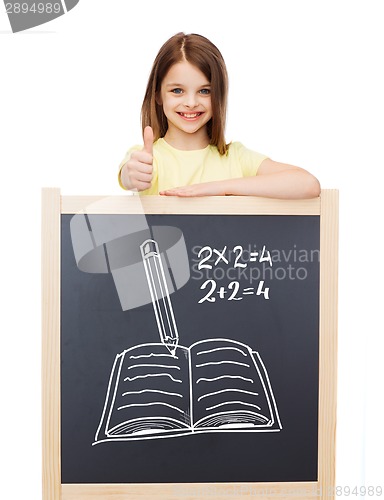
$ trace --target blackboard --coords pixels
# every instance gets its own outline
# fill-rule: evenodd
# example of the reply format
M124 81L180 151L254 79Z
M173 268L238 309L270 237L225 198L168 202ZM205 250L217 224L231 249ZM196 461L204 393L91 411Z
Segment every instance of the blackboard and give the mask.
M318 485L322 478L319 421L322 417L320 352L321 348L321 269L324 257L320 250L322 227L320 206L313 199L305 209L290 202L267 202L265 210L246 209L235 199L214 200L214 209L197 212L195 202L165 210L164 200L138 214L128 208L133 202L126 197L124 210L91 208L101 206L87 201L87 208L60 214L60 482L63 496L70 485L101 485L240 484L258 483ZM171 309L178 335L177 347L170 349L159 338L159 325L140 253L140 244L145 241L157 242ZM82 237L82 233L92 240L90 246ZM134 292L125 294L125 286Z

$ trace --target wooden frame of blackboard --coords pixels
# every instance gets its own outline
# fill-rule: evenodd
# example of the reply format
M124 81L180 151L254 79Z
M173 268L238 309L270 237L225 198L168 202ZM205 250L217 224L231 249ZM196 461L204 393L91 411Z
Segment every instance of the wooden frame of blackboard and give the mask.
M210 484L209 496L217 500L224 500L230 494L232 498L241 498L245 496L260 496L266 500L271 500L277 497L284 499L298 498L307 499L315 497L325 499L334 498L335 474L336 390L337 382L337 301L338 279L338 190L323 190L320 197L312 200L282 200L248 197L225 197L184 199L155 196L140 198L146 214L211 214L256 215L320 215L320 264L319 379L318 476L317 482L238 483ZM42 192L42 422L43 444L42 448L43 500L123 500L145 498L149 500L170 500L180 498L177 488L172 484L61 484L60 399L60 244L61 213L74 214L86 209L89 214L95 206L95 213L118 214L136 213L135 196L62 196L58 188L45 188ZM201 498L204 485L192 483L184 486L183 498Z

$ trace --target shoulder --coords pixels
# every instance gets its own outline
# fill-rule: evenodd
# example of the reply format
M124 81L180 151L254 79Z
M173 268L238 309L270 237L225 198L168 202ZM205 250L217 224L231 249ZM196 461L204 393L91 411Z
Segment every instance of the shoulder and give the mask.
M228 151L231 152L238 151L244 149L245 147L242 143L238 141L233 141L235 142L231 142L229 145Z
M223 160L230 159L235 159L242 151L246 149L241 142L232 142L227 145L227 150L226 154L221 155L218 150L217 146L213 145L209 145L209 147L207 148L210 155L219 157Z
M228 155L236 156L240 162L250 162L255 163L255 162L259 164L263 161L269 157L264 154L248 148L241 142L232 142L229 147Z
M262 154L245 146L242 142L236 141L230 143L228 151L232 154L247 154L256 155L260 155Z
M246 147L243 143L239 142L232 142L229 147L228 156L229 156L239 163L243 176L252 176L257 174L260 166L268 157L266 155L250 149Z

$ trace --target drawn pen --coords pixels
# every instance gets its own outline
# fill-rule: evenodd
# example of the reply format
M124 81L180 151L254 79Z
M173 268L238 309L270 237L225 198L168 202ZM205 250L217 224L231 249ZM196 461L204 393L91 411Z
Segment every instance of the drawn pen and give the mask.
M175 319L167 285L158 245L155 240L149 239L141 243L140 247L149 288L161 342L165 345L170 352L174 357L179 338L178 330Z

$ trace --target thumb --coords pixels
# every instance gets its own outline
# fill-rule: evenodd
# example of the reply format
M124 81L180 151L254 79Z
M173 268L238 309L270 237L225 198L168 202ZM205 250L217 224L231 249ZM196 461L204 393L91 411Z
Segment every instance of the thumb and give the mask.
M154 137L153 130L150 126L146 126L144 129L143 134L144 145L143 150L150 154L153 154L153 143Z

